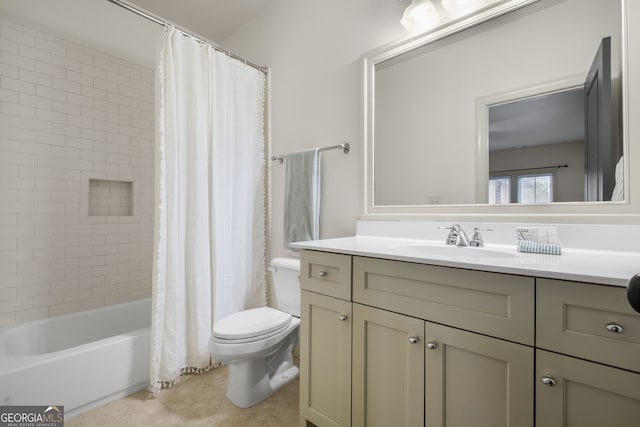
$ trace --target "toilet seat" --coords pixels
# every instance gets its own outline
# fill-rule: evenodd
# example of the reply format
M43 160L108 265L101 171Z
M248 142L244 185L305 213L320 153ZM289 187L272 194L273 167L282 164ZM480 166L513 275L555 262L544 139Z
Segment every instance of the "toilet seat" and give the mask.
M278 334L290 326L292 315L267 307L262 308L252 309L233 314L222 319L215 324L212 333L212 338L218 342L231 344L236 343L245 343L264 339Z

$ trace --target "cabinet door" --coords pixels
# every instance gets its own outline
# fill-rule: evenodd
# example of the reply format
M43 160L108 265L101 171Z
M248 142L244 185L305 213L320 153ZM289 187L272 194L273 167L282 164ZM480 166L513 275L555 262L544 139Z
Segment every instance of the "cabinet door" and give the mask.
M418 319L353 303L353 427L424 426L424 322Z
M536 356L536 424L541 427L565 426L570 427L600 427L604 426L633 427L640 425L640 374L627 371L537 349Z
M300 377L300 411L301 417L320 427L331 426L349 426L351 419L351 302L306 291L301 291L301 318L300 351L301 362Z
M533 386L534 350L530 347L457 329L427 322L425 328L426 351L425 356L425 397L426 427L455 426L497 427L502 426L533 426L534 396Z

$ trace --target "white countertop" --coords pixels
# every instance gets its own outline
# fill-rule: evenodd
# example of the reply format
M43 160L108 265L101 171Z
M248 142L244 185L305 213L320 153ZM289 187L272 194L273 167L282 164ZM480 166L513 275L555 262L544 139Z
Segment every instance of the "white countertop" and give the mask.
M356 235L358 236L293 243L291 247L297 249L306 249L418 263L477 270L601 284L626 287L629 279L640 271L640 253L606 250L562 249L562 255L548 255L517 252L517 245L487 244L486 249L511 253L513 257L503 258L488 258L468 256L472 250L482 251L483 248L462 248L465 256L456 256L455 247L447 248L447 255L418 253L402 247L408 245L440 245L442 241Z

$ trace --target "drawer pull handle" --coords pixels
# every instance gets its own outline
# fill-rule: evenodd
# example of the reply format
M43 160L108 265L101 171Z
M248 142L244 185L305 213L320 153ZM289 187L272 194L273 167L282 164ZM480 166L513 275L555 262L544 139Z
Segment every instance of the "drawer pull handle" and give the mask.
M416 336L412 336L408 338L408 342L412 344L415 344L419 342L419 338Z
M426 348L431 350L435 350L437 347L437 343L435 342L427 342L426 344Z
M338 317L340 321L345 321L349 318L347 317L349 316L342 314L340 315L338 316L340 317Z
M606 324L606 328L607 330L613 333L620 333L624 332L624 328L620 325L614 322Z
M325 271L320 271L319 274L320 277L325 277L329 274Z
M541 381L544 385L552 387L556 385L556 380L550 375L546 375L541 378Z

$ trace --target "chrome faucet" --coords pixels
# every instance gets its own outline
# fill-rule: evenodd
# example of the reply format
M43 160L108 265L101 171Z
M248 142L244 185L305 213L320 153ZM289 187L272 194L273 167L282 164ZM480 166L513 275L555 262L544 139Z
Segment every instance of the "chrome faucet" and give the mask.
M493 231L492 229L480 229L476 227L475 226L473 235L471 240L469 244L469 246L476 247L484 247L484 242L482 237L480 233L481 230L484 231Z
M448 245L465 246L469 246L469 239L467 233L457 224L452 225L454 226L448 227L438 227L441 229L448 229L449 233L446 239L445 243Z

